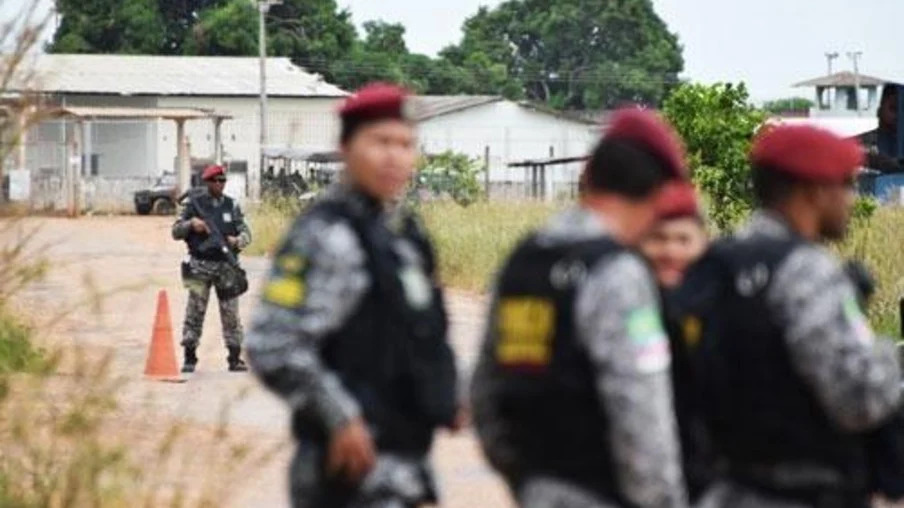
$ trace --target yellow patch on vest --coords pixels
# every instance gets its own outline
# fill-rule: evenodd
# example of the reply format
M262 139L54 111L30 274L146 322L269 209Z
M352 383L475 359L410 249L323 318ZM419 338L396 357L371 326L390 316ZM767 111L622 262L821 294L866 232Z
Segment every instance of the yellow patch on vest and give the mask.
M304 302L306 292L304 283L301 279L293 277L275 278L269 282L265 288L263 297L264 301L287 308L296 308Z
M698 345L702 337L702 322L695 316L686 316L682 323L682 333L685 344L692 349Z
M555 307L550 300L533 297L512 297L500 299L497 312L498 342L495 350L497 361L503 366L544 366L549 364L552 358L552 343L555 331Z

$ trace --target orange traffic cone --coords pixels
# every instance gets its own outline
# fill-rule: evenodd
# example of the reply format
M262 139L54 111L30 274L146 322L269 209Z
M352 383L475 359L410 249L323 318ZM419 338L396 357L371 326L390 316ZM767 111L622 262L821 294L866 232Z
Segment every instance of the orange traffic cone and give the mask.
M173 336L167 294L165 290L160 290L158 294L158 302L149 351L145 371L145 375L150 378L163 381L181 382L185 381L180 376L177 364L173 341Z

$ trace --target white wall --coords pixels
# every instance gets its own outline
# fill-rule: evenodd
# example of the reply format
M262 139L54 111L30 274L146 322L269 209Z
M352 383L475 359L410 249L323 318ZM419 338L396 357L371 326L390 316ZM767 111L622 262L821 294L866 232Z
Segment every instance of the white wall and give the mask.
M551 148L555 157L586 156L598 138L598 130L595 126L563 119L526 108L510 101L501 101L430 119L420 124L420 143L426 154L452 150L483 160L486 147L490 148L490 181L522 181L525 176L525 169L510 169L505 166L511 162L550 157ZM575 181L581 164L573 164L550 169L551 175L546 176L552 182Z
M307 98L269 98L268 103L268 145L330 149L335 146L338 133L338 123L335 112L337 99ZM231 115L232 119L223 122L222 131L225 158L229 160L246 160L250 166L259 164L259 99L252 97L160 97L156 106L164 108L187 107L208 109ZM196 120L185 123L192 157L211 157L213 153L213 122L209 120ZM159 162L162 169L173 170L176 153L176 128L174 123L161 121L158 125L157 138L159 150Z

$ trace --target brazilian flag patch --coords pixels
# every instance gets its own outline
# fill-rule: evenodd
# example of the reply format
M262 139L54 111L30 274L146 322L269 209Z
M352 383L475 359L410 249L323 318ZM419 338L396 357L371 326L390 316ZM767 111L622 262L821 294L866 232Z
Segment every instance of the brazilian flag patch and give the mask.
M264 288L263 297L263 301L279 306L289 308L296 308L305 302L306 290L305 285L302 279L294 276L282 276L271 279Z

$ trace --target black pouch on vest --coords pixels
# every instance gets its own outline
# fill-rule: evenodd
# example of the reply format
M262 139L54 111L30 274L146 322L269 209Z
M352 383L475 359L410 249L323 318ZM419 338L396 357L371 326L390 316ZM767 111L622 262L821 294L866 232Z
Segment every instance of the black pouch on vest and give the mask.
M218 298L222 301L233 299L243 294L247 291L249 286L246 271L240 267L233 265L229 265L229 269L218 278L215 288Z

